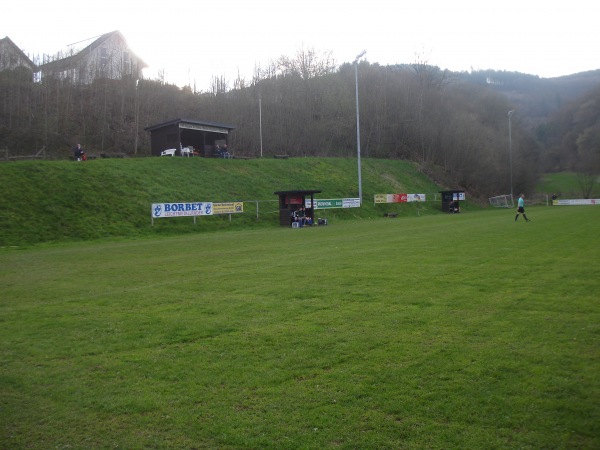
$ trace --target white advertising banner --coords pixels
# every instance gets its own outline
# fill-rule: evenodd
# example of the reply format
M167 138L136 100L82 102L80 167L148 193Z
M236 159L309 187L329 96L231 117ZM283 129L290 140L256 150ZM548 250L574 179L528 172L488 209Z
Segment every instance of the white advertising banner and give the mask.
M178 217L212 215L213 213L213 202L190 202L188 203L152 203L152 218Z
M407 202L425 202L426 200L426 195L424 194L406 194L407 196Z
M344 198L346 199L342 199L342 204L343 208L357 208L361 206L360 203L360 198Z
M600 204L600 199L562 199L558 200L553 200L553 205L596 205Z

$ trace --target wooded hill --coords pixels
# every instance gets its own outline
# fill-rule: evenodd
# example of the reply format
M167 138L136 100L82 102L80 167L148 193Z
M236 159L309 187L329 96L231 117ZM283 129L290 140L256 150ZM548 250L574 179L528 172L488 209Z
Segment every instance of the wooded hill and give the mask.
M90 85L77 85L65 80L44 79L42 83L33 83L27 71L0 72L0 147L6 156L31 155L44 148L46 158L63 159L70 157L72 146L79 141L90 153L124 153L131 156L150 155L149 140L145 127L178 117L234 124L229 147L238 155L249 156L284 154L292 156L356 156L355 66L350 64L337 65L309 51L292 58L283 58L264 70L258 68L253 80L215 78L208 92L199 92L191 87L180 88L157 80L99 80ZM423 63L389 66L359 62L358 71L362 157L368 158L403 159L418 162L421 169L436 180L457 186L482 197L508 193L511 166L515 191L531 191L539 173L549 170L598 168L582 161L596 161L593 150L598 138L598 90L600 71L548 80L521 74L487 71L469 73L451 73ZM512 117L511 151L509 156L508 110L517 110ZM575 125L571 120L575 115L579 118ZM588 117L582 118L581 107Z

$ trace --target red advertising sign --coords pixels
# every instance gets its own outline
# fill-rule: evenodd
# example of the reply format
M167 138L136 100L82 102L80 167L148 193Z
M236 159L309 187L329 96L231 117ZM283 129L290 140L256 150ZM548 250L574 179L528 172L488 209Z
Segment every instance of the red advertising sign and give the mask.
M288 204L302 204L302 196L296 196L288 195L286 198L287 205Z
M402 203L407 202L407 194L392 194L392 201L389 203Z

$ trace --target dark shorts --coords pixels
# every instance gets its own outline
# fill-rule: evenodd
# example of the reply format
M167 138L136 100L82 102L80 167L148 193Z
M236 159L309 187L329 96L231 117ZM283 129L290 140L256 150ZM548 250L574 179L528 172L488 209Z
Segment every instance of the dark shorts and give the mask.
M524 212L524 207L518 207L518 212L520 213L524 213L525 211Z

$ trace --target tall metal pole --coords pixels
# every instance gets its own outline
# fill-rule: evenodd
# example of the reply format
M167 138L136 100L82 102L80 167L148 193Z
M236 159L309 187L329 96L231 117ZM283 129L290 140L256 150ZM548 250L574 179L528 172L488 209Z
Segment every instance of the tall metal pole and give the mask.
M263 147L262 128L262 112L261 97L259 93L259 123L260 143L260 153L261 159L263 156Z
M355 77L356 99L356 112L357 146L357 151L358 173L358 188L359 202L362 207L362 187L361 164L360 132L359 108L358 85L358 63L360 59L366 54L366 50L363 50L355 59L354 63L355 67Z
M511 123L511 118L513 114L516 111L512 110L508 112L508 120L509 142L509 158L510 180L510 189L511 201L513 201L513 175L512 170L513 172L512 165L512 146Z

